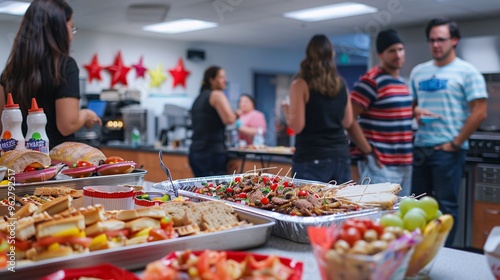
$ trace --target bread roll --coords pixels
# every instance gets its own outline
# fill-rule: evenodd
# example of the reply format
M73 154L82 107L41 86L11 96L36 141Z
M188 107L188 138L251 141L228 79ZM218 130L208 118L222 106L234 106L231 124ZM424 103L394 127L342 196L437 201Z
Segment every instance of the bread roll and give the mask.
M97 166L98 166L101 160L104 161L106 160L106 156L98 149L83 143L73 142L65 142L58 145L51 150L50 150L49 154L53 164L64 163L68 165L71 165L80 161L87 161Z
M49 156L41 152L27 149L25 150L14 150L8 151L2 154L0 158L0 166L4 166L12 170L16 173L20 173L24 171L26 167L33 163L37 163L45 167L50 166L51 160Z

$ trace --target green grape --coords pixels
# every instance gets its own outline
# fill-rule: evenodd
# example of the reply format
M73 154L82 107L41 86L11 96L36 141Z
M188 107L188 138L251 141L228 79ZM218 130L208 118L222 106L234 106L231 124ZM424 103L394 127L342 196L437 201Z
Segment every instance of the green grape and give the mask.
M406 212L410 210L411 209L418 207L419 203L419 201L414 198L410 197L406 197L402 199L399 204L399 210L404 218Z
M381 218L380 220L380 224L385 227L392 226L403 228L404 226L403 220L396 214L384 214Z
M427 220L427 216L425 212L425 211L420 208L416 207L418 208L413 208L406 212L405 217L410 213L412 213L413 215L413 213L421 215L425 220Z
M424 216L416 211L407 211L409 212L405 214L404 220L403 218L404 228L405 229L409 231L412 231L418 228L422 230L425 228L426 224L426 220Z
M424 196L418 201L420 202L418 206L423 210L425 211L427 219L427 221L433 220L434 219L439 208L438 202L432 197L428 196Z

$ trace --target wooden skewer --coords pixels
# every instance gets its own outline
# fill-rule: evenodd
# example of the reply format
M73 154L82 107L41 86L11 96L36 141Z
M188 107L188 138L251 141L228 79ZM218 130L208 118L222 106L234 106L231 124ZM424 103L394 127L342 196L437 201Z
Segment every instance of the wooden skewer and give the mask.
M284 176L284 178L287 177L288 173L292 170L291 169L290 167L289 170L287 172Z
M280 172L281 172L283 168L280 168L280 169L273 179L277 178L278 177Z
M297 172L295 172L292 178L291 184L293 184L294 178L295 180L296 173Z

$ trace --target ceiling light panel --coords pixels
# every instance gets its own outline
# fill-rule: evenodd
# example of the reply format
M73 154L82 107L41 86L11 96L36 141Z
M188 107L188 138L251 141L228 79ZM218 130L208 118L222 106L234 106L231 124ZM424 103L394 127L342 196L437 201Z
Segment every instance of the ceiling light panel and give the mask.
M367 5L353 2L345 2L336 4L312 8L301 10L285 13L282 15L285 17L308 22L312 22L325 20L339 18L354 16L363 14L374 13L378 11L378 9Z
M30 4L29 2L9 1L1 1L0 4L0 13L16 15L20 15L20 16L24 15Z
M148 25L144 26L143 29L145 31L161 33L170 34L174 34L188 32L205 29L217 27L218 25L217 23L198 20L190 19L182 19L180 20Z

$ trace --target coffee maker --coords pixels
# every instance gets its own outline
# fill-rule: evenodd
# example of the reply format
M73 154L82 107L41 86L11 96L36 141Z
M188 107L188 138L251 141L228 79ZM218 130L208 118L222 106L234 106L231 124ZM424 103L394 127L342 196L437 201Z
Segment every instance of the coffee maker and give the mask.
M139 144L143 146L154 146L156 139L156 118L153 111L137 104L133 104L121 108L120 110L123 117L123 122L124 142L129 144L133 144L132 138L134 130L139 132L140 134Z
M165 104L163 112L158 119L159 135L159 139L158 139L162 146L189 147L191 143L192 128L192 124L189 110L183 107L172 104Z

